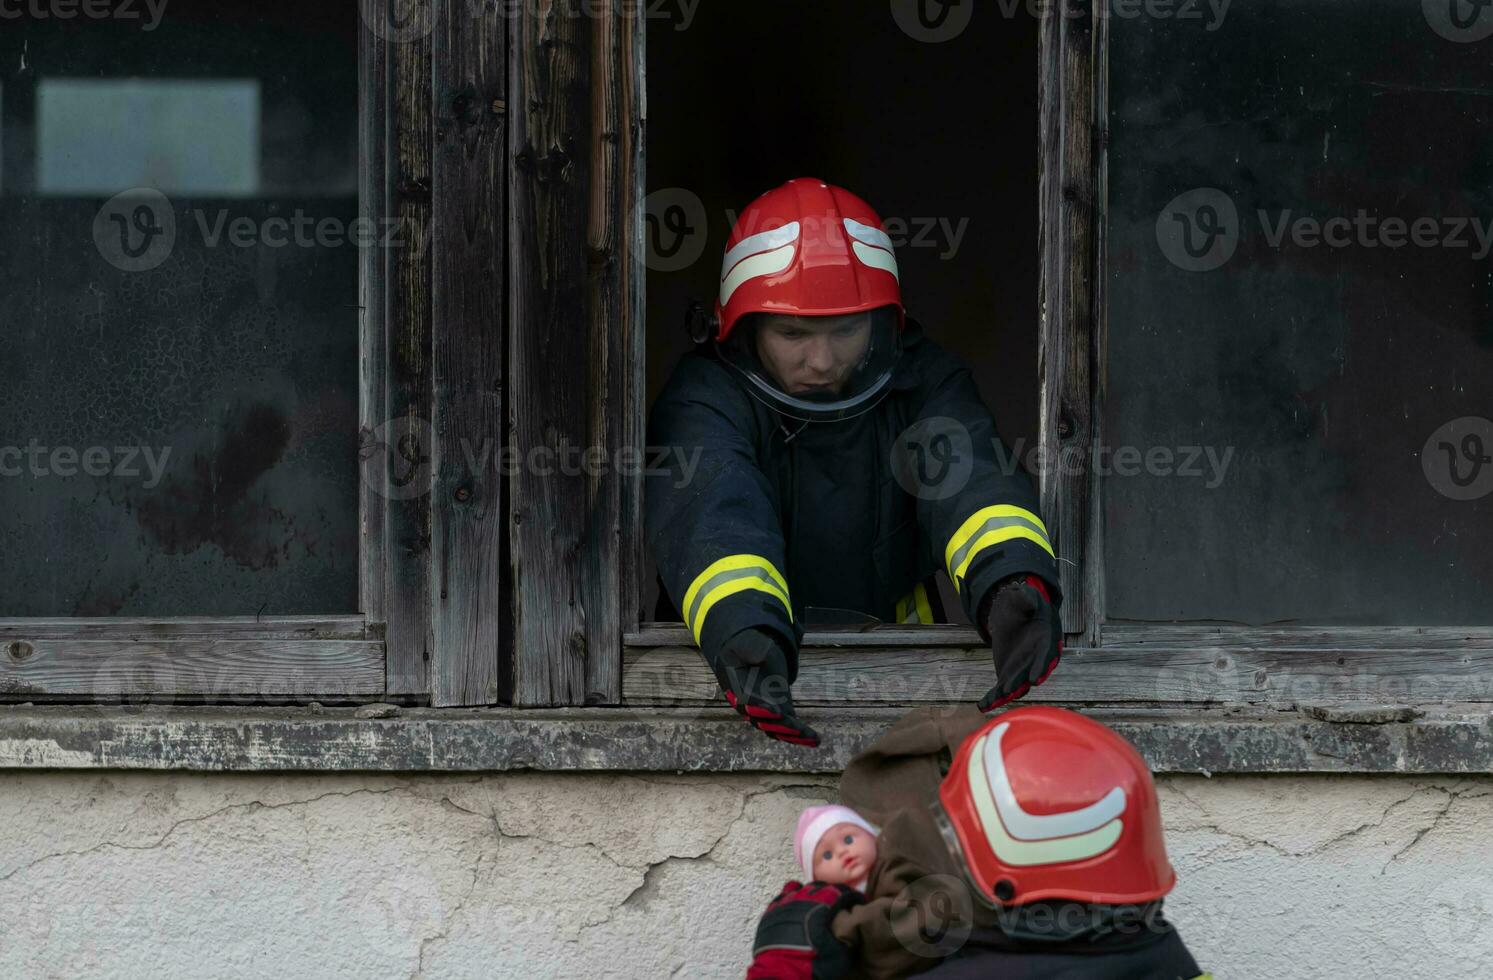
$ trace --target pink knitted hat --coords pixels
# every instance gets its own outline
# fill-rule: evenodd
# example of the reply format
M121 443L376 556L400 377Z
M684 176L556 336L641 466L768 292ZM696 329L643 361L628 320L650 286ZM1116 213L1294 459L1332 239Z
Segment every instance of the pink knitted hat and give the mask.
M813 878L813 850L826 832L832 827L841 823L849 823L863 828L873 835L879 835L879 830L850 808L840 805L823 805L806 808L799 818L794 840L796 859L804 871L806 881Z

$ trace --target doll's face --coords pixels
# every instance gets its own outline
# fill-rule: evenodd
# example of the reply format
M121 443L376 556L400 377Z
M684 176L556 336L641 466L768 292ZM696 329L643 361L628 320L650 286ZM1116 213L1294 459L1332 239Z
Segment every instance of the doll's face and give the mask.
M813 876L817 880L832 884L853 884L867 877L877 858L876 836L853 823L841 823L833 826L822 836L813 853Z

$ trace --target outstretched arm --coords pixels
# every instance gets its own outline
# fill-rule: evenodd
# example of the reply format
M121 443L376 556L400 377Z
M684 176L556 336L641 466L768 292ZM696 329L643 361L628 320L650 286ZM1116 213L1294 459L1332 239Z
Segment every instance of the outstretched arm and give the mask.
M649 429L650 454L658 457L646 476L645 529L663 581L731 705L759 730L781 741L817 745L817 733L797 719L791 697L802 631L795 621L788 585L782 571L786 564L781 522L770 486L756 459L753 406L721 365L702 357L685 357L652 411Z
M1048 678L1061 656L1060 583L1050 534L1040 515L1036 490L998 434L991 414L981 399L968 369L947 353L932 346L922 356L927 392L915 423L898 443L899 464L918 474L918 517L921 529L941 557L968 616L992 648L998 681L979 702L981 710L991 710L1019 697Z

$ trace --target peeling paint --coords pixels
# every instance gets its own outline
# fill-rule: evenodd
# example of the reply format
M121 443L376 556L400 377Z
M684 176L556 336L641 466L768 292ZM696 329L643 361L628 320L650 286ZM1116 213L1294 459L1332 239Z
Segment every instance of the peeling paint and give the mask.
M34 768L63 768L96 766L98 759L96 753L61 747L54 739L23 739L0 740L0 766Z

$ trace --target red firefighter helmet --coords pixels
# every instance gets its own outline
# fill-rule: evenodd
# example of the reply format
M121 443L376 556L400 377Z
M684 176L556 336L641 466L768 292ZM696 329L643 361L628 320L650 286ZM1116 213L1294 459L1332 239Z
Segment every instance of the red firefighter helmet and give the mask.
M898 337L906 324L897 263L891 239L882 228L881 218L864 200L843 189L812 178L800 178L762 195L741 214L728 240L715 307L717 348L725 361L745 376L754 395L788 414L815 421L842 418L868 410L884 394L900 350ZM794 387L765 360L755 332L767 315L792 317L837 317L832 385ZM816 325L804 324L801 333L811 332Z
M1112 729L1069 710L1035 705L1001 713L963 742L932 806L949 848L980 901L993 908L1059 898L1106 905L1138 904L1160 899L1175 886L1176 875L1166 855L1158 801L1150 771L1137 751Z

